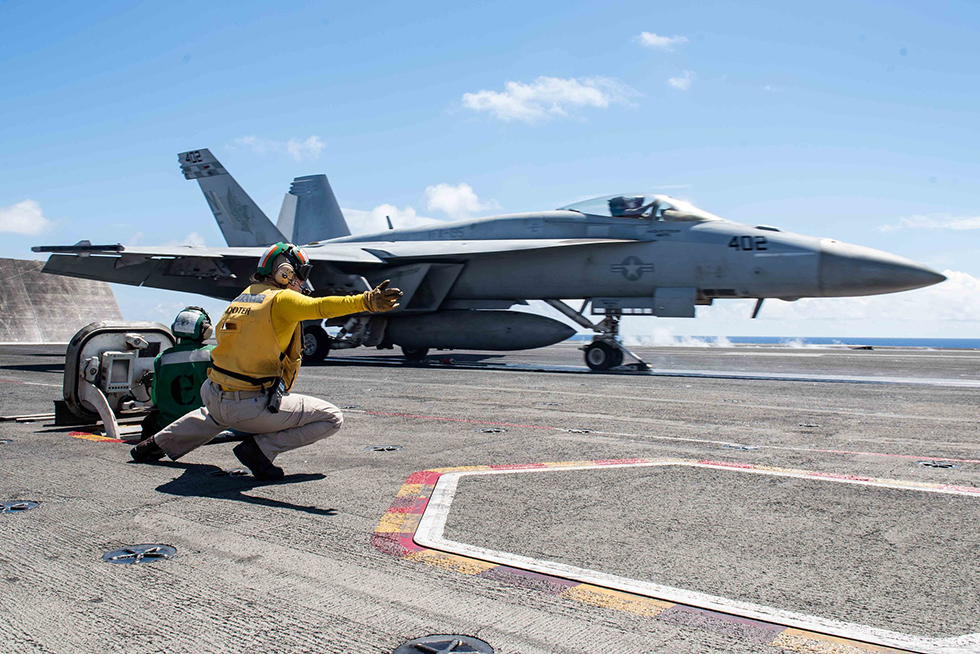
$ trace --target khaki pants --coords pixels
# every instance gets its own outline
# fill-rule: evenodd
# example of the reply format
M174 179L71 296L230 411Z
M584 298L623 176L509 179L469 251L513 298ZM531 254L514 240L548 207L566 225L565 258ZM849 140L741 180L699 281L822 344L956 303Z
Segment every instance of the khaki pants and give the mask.
M343 425L342 411L330 403L310 396L287 394L283 396L279 413L268 412L266 393L259 391L222 392L218 385L209 380L202 385L201 395L204 406L184 416L156 434L155 441L172 461L207 443L225 429L232 428L253 434L257 445L271 462L278 454L312 443L332 435Z

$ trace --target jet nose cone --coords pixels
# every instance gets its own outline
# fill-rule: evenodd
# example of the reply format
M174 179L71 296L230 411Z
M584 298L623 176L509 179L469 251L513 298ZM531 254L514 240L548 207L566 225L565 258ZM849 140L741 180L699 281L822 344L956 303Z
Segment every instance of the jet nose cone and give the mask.
M827 297L873 295L915 289L943 282L947 278L925 266L905 258L869 248L824 239L821 243L820 268L820 282L822 294Z

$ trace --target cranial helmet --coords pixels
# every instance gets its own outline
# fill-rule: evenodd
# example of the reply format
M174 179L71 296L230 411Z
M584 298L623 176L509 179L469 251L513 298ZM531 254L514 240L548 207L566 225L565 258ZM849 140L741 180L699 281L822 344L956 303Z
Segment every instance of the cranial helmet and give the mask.
M293 273L302 283L307 280L312 269L309 257L302 248L288 243L279 242L269 247L260 258L256 274L262 277L274 276L276 281L282 285L286 285L289 281L289 274L284 279L280 279L280 269L284 263L289 264Z
M608 203L611 215L619 217L637 214L643 207L644 196L617 196L609 200Z
M213 332L211 319L203 307L189 306L180 311L174 321L171 330L172 334L177 338L182 340L203 341L210 337Z

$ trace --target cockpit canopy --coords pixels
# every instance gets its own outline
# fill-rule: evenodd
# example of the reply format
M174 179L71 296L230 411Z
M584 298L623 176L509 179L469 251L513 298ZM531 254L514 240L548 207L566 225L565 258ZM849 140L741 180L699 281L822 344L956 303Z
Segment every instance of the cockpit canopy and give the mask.
M696 221L721 220L719 217L698 208L688 202L660 194L640 193L620 194L590 199L559 208L559 210L573 211L592 216L631 218L648 220L679 221Z

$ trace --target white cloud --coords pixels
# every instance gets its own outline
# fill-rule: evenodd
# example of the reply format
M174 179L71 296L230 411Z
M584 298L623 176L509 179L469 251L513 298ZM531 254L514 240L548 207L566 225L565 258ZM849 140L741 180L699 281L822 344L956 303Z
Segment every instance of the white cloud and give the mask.
M427 209L441 211L454 219L466 219L472 214L494 208L497 205L493 202L481 202L470 185L464 183L454 186L444 183L426 187L425 192L427 200Z
M37 235L49 230L55 224L43 215L42 209L39 203L30 199L23 201L6 208L0 208L0 232L7 232L25 235Z
M667 80L667 84L676 89L683 91L688 90L694 78L694 72L685 69L683 77L672 77Z
M164 245L171 246L185 246L206 247L205 238L196 232L190 232L184 239L169 241Z
M624 318L621 326L623 335L642 336L656 334L658 330L668 330L668 335L721 335L730 336L749 335L782 336L937 338L973 338L980 323L980 278L963 271L943 270L947 281L923 289L875 296L842 298L810 298L792 302L766 300L757 320L750 319L755 300L718 300L711 306L697 307L697 319L650 318L629 316Z
M506 122L514 120L533 123L549 119L556 116L567 117L569 111L576 108L589 107L604 109L615 103L628 104L628 98L639 95L634 89L614 79L600 77L576 79L565 79L541 76L529 84L520 82L508 81L503 92L481 90L475 93L465 93L462 98L463 106L476 111L486 111L494 117Z
M249 148L259 154L270 152L286 153L297 162L308 161L316 161L326 145L318 136L314 135L302 140L298 138L291 138L286 142L260 138L252 135L236 138L233 143L237 146Z
M342 210L352 233L357 234L370 233L388 230L386 216L390 218L395 229L418 227L422 225L444 222L429 217L419 216L414 208L410 206L400 209L391 204L382 204L369 211L343 208Z
M276 142L266 139L260 139L251 135L234 139L234 145L241 147L247 147L252 149L257 153L262 154L268 151L275 149Z
M884 225L877 227L877 231L884 233L906 229L945 230L969 230L980 229L980 216L959 217L941 214L927 216L917 215L900 218L897 223Z
M205 297L201 295L156 289L148 287L137 287L113 283L112 289L123 315L126 320L156 321L169 326L180 311L185 307L191 305L204 307L215 323L227 306L226 301Z
M187 246L206 247L205 238L195 231L188 234L182 239L170 239L162 243L157 242L158 244L166 247L173 246ZM146 236L142 231L136 231L128 240L125 245L129 247L137 247L143 245L151 245L146 243L145 244Z
M660 49L668 51L673 51L675 45L688 43L689 41L686 37L682 36L667 37L644 31L636 39L638 42L647 47L655 49Z
M953 322L968 322L980 324L980 280L965 272L945 270L946 281L932 286L912 291L872 296L841 298L805 299L790 303L780 302L767 303L762 312L775 319L803 319L832 321L872 319L884 323L899 323L927 317L930 323Z
M314 135L302 141L295 138L290 139L286 144L286 150L293 159L297 161L314 161L318 159L322 151L327 146L320 138Z

